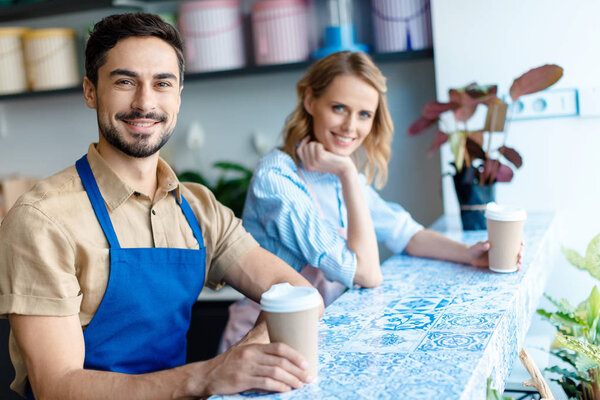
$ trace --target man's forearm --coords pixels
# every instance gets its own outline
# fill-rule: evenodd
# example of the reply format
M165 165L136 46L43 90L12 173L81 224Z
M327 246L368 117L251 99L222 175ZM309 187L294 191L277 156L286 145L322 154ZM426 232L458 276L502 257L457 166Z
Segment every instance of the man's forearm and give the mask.
M89 400L114 399L132 400L139 399L194 399L201 396L209 396L208 384L205 379L206 362L199 362L186 365L172 369L147 374L133 375L111 372L80 369L68 372L58 378L55 374L51 382L38 382L33 386L40 386L35 390L36 400L79 400L84 398Z

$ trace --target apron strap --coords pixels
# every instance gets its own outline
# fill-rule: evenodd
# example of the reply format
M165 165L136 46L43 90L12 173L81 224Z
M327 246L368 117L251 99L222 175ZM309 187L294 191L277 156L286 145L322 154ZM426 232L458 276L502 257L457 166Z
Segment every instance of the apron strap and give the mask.
M86 154L75 163L76 168L98 220L109 243L111 248L118 249L120 246L105 204L90 166Z
M204 245L202 231L200 227L199 223L187 201L182 194L181 197L182 201L180 206L188 223L192 230L195 237L198 242L200 250L204 248Z

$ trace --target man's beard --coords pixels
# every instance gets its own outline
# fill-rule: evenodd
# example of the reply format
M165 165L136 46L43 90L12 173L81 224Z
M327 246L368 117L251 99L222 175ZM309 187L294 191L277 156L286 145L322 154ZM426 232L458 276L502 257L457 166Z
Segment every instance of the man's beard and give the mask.
M112 126L108 124L103 124L98 117L98 123L100 132L105 139L114 147L129 156L137 158L146 158L158 152L169 140L173 132L174 128L162 132L158 143L154 145L147 143L149 139L140 134L141 139L132 144L127 143L120 134L116 126ZM136 111L132 111L128 113L120 113L115 116L116 120L150 119L160 122L165 122L168 118L164 115L153 113L142 114Z

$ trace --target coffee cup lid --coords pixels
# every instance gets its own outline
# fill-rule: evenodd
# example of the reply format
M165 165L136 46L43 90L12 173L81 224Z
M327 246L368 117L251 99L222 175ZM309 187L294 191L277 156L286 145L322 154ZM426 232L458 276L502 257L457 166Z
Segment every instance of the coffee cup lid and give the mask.
M318 292L315 288L302 286L298 287L293 286L288 283L273 284L270 289L262 294L260 303L263 311L274 312L293 312L305 310L320 306L321 298Z
M516 206L508 205L500 205L494 202L491 202L486 205L485 218L498 221L521 221L526 219L526 213L524 209Z

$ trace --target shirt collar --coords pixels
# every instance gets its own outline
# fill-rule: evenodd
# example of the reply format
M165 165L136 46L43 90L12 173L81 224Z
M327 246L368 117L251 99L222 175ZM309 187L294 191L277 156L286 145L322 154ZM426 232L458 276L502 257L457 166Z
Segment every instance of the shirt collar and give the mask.
M96 143L92 143L88 149L88 160L101 193L110 212L117 208L134 194L134 189L124 182L110 166L101 156L96 149ZM175 173L163 159L159 158L157 169L157 173L158 187L156 200L162 198L161 193L167 194L171 191L174 191L178 202L181 203L180 185Z

